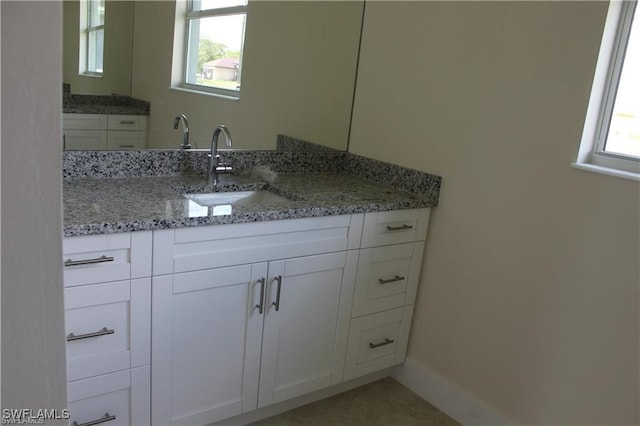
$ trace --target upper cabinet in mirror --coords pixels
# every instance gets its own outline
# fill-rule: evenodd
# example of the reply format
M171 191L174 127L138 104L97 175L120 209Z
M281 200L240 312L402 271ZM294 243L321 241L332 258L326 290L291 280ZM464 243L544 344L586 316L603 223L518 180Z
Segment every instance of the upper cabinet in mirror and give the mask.
M180 89L176 69L184 58L184 12L187 3L181 1L129 1L107 0L105 6L104 41L104 71L100 77L79 74L80 1L64 1L64 31L63 82L69 85L71 94L122 95L150 102L150 114L147 120L146 147L154 149L178 149L182 140L182 131L173 129L174 117L184 113L189 119L191 144L198 148L208 148L214 127L223 123L231 130L235 149L274 149L278 133L317 143L335 149L347 149L364 1L248 1L242 63L241 90L238 100Z

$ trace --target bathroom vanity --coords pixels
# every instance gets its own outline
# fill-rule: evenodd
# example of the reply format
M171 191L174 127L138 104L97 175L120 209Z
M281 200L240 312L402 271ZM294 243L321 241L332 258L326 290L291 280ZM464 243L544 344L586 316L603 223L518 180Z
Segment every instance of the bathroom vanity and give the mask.
M199 177L79 180L65 183L65 237L64 241L66 329L68 344L68 373L71 420L83 424L208 424L348 381L395 365L404 361L431 207L437 203L437 198L419 196L348 175L282 175L273 185L227 176L218 190L269 190L287 200L232 205L217 216L212 206L198 206L183 193L208 191Z

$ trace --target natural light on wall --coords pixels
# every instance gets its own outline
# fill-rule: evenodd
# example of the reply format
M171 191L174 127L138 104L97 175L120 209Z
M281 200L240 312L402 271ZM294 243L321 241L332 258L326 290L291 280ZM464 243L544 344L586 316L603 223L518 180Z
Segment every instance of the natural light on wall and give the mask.
M580 150L574 167L632 179L640 180L640 24L638 14L637 1L611 1L599 54Z
M242 53L245 29L247 0L193 0L188 3L187 17L186 53L184 73L184 88L215 93L235 97L239 96L241 76Z

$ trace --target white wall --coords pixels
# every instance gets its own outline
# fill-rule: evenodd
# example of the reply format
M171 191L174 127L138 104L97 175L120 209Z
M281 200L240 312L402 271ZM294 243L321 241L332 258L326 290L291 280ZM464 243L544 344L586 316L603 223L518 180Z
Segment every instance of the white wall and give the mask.
M126 96L131 96L131 75L133 48L134 1L106 1L105 10L104 72L101 77L79 75L79 20L80 6L78 0L64 0L63 5L63 39L64 43L63 56L63 82L71 85L71 93L78 94L110 95L114 94Z
M569 163L575 160L607 6L606 2L368 2L367 6L349 151L444 176L439 206L433 212L408 354L414 362L438 374L518 424L639 424L639 252L640 190L639 183L570 169ZM380 63L397 65L394 79Z
M57 2L19 2L1 1L2 36L1 105L1 217L2 239L1 287L2 339L2 408L62 409L66 407L66 378L61 249L61 96L61 4ZM43 72L43 63L48 65L47 72Z
M181 131L173 130L173 118L182 112L188 116L191 130L191 139L200 149L209 147L213 129L219 124L225 124L230 128L236 148L275 149L276 134L281 133L339 149L346 149L347 143L362 12L362 2L299 2L257 1L249 4L245 42L240 101L236 101L199 94L180 92L170 89L175 17L175 1L140 1L136 3L135 42L132 84L133 88L132 97L151 101L150 148L177 148L181 142Z

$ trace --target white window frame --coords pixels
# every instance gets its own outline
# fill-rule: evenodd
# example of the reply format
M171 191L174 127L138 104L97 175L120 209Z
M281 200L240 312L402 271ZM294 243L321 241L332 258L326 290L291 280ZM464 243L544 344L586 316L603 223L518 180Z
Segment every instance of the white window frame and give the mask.
M104 24L96 25L91 25L91 8L95 6L97 2L90 0L82 0L80 3L80 45L79 64L80 68L79 72L84 75L101 77L104 72L104 41L105 37L104 28L105 28ZM96 56L97 52L90 52L91 45L89 41L91 34L99 31L103 32L102 58L103 70L102 72L90 70L89 63L92 53ZM106 19L106 0L105 2L105 21Z
M610 2L595 72L581 143L576 162L572 163L572 167L624 178L640 181L640 159L630 156L604 151L619 81L623 66L624 57L630 32L634 11L637 6L637 0L626 1L612 0ZM640 25L637 21L636 26Z
M190 30L192 21L196 21L203 18L230 15L234 15L245 14L245 24L248 13L248 5L235 6L229 7L193 11L193 0L187 1L187 9L185 17L184 58L183 58L181 86L187 90L212 94L233 99L239 99L240 95L240 89L234 90L201 85L190 83L187 82L187 68L190 66L189 49L191 45L196 45L199 40L191 38ZM242 64L242 60L244 48L244 37L246 30L246 26L243 30L241 51L239 60L238 81L241 82Z

